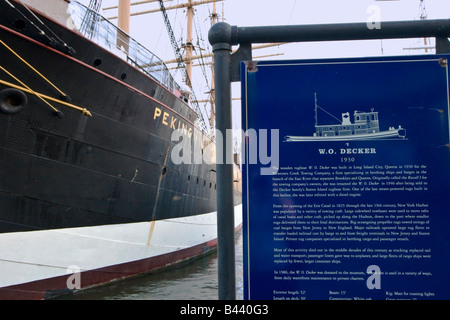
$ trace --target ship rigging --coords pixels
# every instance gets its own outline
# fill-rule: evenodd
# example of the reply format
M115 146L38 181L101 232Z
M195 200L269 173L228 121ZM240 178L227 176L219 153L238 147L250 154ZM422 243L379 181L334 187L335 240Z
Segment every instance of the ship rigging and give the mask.
M165 5L163 0L152 0L140 1L131 3L130 0L119 0L117 5L107 6L103 7L104 12L110 15L109 20L117 20L118 27L128 33L130 29L130 17L134 17L148 14L161 12L161 16L170 41L170 45L175 56L174 62L176 62L177 66L174 76L179 78L184 85L182 90L183 96L192 106L199 116L198 120L201 128L212 137L214 130L214 87L212 62L205 61L210 57L202 52L208 49L209 44L204 40L202 35L207 33L203 30L217 22L218 16L216 9L215 3L223 0L211 0L195 1L189 0L184 3ZM186 41L177 41L174 28L177 24L178 13L176 10L173 16L172 23L169 15L169 11L183 8L186 12L186 26L182 25L182 29L186 28ZM214 3L213 11L206 12L209 17L205 18L205 10L202 10L202 17L198 17L196 7L210 3ZM202 80L193 75L194 60L200 60L200 64L194 66L201 67ZM197 99L198 92L204 92L209 96L205 99ZM98 8L100 0L95 1L91 1L92 8ZM152 3L159 6L155 8L143 8L143 5L147 5ZM210 110L206 110L208 102L210 105ZM112 10L117 10L117 15L114 15ZM211 65L211 71L207 70L208 65ZM138 8L138 9L131 12L131 8ZM197 38L194 42L194 31ZM181 75L176 73L181 69ZM205 23L208 19L211 23Z
M199 121L203 130L208 133L210 137L214 139L215 119L215 101L214 64L212 50L208 41L204 37L212 25L225 19L224 3L220 14L216 4L225 0L144 0L132 2L128 0L103 0L103 11L109 20L116 21L119 28L123 30L130 30L130 17L147 17L152 13L151 17L156 17L160 12L163 23L167 33L171 49L174 54L174 59L168 59L164 61L169 70L174 70L173 75L180 83L184 83L183 92L185 98L189 100L192 106L199 115ZM281 43L254 45L253 50L283 45ZM98 8L102 0L91 0L92 8ZM142 25L148 25L148 19L144 22L139 22L137 33L141 33ZM184 10L185 16L180 20L179 9ZM283 54L279 53L263 56L257 56L253 58L260 58ZM162 41L160 33L156 42ZM199 72L194 72L195 68L199 68ZM161 55L167 57L167 53Z

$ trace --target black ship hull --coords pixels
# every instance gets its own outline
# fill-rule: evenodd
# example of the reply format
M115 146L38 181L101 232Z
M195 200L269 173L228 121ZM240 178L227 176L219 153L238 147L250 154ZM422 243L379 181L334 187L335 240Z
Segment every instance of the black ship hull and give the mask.
M146 223L183 218L195 217L216 212L216 182L215 165L206 163L174 165L172 151L179 141L171 141L172 132L179 129L187 137L198 137L210 144L196 124L197 115L181 97L128 63L75 32L43 16L39 17L53 32L76 52L68 51L66 47L46 41L33 26L4 1L0 1L0 67L0 91L4 95L2 103L12 107L0 113L0 235L31 234L41 231ZM193 247L215 241L213 237L197 243ZM148 261L154 254L149 254L133 261ZM18 90L26 95L25 102L16 96ZM240 194L237 190L236 204L240 203ZM58 290L62 288L49 288L39 291ZM137 268L143 273L150 268ZM102 282L97 279L86 285ZM55 98L51 102L43 95Z

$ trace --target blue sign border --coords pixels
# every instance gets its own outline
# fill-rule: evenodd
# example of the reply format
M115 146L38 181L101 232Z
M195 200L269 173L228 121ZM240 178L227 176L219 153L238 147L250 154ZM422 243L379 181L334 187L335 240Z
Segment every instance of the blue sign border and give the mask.
M268 167L266 163L249 163L250 139L246 139L245 153L247 157L243 166L244 294L245 299L324 299L448 299L450 256L447 250L450 238L450 219L447 215L450 206L449 87L448 55L281 61L271 61L243 63L241 69L242 93L242 115L244 131L266 129L268 135L273 130L278 130L280 140L278 169L299 167L341 165L349 165L354 160L358 166L377 164L425 166L429 188L427 192L367 192L362 196L336 197L317 198L317 204L359 204L363 198L365 203L416 203L425 202L430 205L431 236L408 240L408 244L394 242L390 244L353 244L349 247L363 249L398 248L407 250L426 247L432 249L432 258L415 260L416 272L433 273L432 277L394 276L394 271L403 274L411 268L411 260L395 258L382 260L374 258L359 260L358 271L366 271L370 265L380 266L383 284L380 291L367 288L368 274L363 275L364 281L319 281L299 281L289 280L289 273L304 272L323 272L327 267L306 268L304 263L283 267L284 280L275 279L274 248L278 247L292 250L301 248L300 242L274 241L274 204L289 203L303 204L310 203L292 197L293 192L274 198L272 175L261 175L261 169ZM317 128L331 122L330 116L325 114L323 119L317 120L316 105L336 113L363 109L367 112L373 108L379 113L379 130L404 129L403 135L392 141L380 140L350 140L315 139L322 134ZM319 242L305 247L322 250L349 246L350 242L327 244ZM335 272L343 272L354 267L356 260L348 259L346 264L343 259ZM347 294L329 295L339 291ZM269 146L268 153L276 151ZM317 140L305 141L306 137ZM389 269L391 274L382 272ZM273 292L287 293L277 295Z

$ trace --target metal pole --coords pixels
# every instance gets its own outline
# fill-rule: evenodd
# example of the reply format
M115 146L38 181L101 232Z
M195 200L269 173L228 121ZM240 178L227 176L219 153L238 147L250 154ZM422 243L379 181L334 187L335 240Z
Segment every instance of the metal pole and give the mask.
M230 66L231 60L231 44L226 42L221 42L213 45L214 59L214 69L216 89L215 104L216 102L216 120L217 156L217 213L218 245L218 273L219 295L219 300L236 300L235 260L234 229L234 200L233 177L233 162L227 161L232 155L229 154L232 149L232 137L227 137L227 129L232 129L231 86ZM220 33L227 31L221 29Z
M387 39L402 38L413 38L438 36L447 37L450 35L450 19L440 19L436 20L404 21L381 22L380 29L369 29L366 23L325 24L317 25L299 25L277 26L247 27L240 27L232 26L231 39L231 44L248 43L294 42L334 41L351 40Z

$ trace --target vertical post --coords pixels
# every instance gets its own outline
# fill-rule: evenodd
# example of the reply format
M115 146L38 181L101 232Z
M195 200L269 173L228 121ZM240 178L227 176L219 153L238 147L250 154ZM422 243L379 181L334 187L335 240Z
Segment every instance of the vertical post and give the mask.
M117 35L116 44L117 48L123 48L124 51L127 52L129 51L129 39L128 35L130 30L130 0L119 0L118 7L118 27L126 33L125 35L122 31L118 31Z
M186 66L186 70L188 79L186 79L186 83L192 91L192 63L193 41L193 34L192 30L193 26L193 20L194 10L192 0L188 0L187 15L187 29L186 52L186 58L185 62Z
M216 100L216 137L222 137L224 143L220 144L221 139L217 139L217 198L217 213L218 245L218 273L219 295L219 300L235 300L236 294L234 230L234 201L233 178L233 162L228 161L233 155L228 151L232 150L232 136L227 136L227 129L232 129L231 86L231 76L230 72L231 58L231 44L224 41L213 44L214 60L214 68L216 91L215 102Z
M129 33L130 17L130 0L119 0L118 7L118 27L127 33Z

